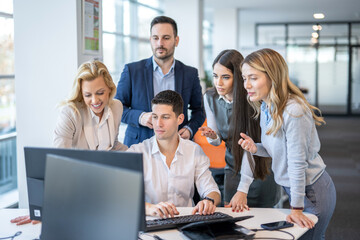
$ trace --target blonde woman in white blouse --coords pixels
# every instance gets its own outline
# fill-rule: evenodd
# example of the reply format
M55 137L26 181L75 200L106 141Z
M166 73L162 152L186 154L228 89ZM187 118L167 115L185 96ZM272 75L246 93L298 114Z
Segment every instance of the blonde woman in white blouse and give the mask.
M57 124L54 133L54 146L60 148L69 148L98 150L125 150L128 148L118 141L118 134L123 108L122 104L119 100L113 99L116 92L116 87L105 65L99 61L96 60L83 63L79 68L73 84L72 91L69 98L60 104L62 106Z

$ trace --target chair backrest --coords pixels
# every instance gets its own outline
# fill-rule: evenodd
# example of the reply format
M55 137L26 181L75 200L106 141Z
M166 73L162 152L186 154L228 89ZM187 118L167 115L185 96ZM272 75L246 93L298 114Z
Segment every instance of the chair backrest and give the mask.
M225 153L226 149L225 144L223 141L220 146L214 146L209 143L208 142L205 136L201 136L201 132L199 131L198 130L194 137L194 141L201 146L205 154L209 157L210 161L210 168L223 168L226 166L225 157ZM207 121L206 118L202 126L207 126Z

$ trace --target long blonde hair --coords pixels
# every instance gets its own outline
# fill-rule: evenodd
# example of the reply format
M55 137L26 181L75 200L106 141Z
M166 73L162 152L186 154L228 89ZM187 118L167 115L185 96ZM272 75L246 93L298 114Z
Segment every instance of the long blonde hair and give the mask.
M101 62L97 60L91 60L93 61L86 62L80 65L77 72L69 98L64 101L60 103L60 106L64 105L68 105L72 107L78 114L78 110L76 106L76 102L82 106L86 106L85 105L82 93L82 81L91 81L95 79L100 76L104 77L105 84L110 88L109 104L112 104L113 99L116 93L116 87L108 70L106 66Z
M266 75L271 82L271 87L268 96L268 108L273 121L273 123L266 133L267 135L271 134L276 135L283 123L282 115L289 99L293 98L300 104L305 111L310 110L316 125L321 125L325 122L319 109L309 104L302 93L297 86L290 81L288 71L288 67L282 56L277 52L271 49L262 49L249 54L243 61L241 67L246 63L251 67L266 74ZM261 101L251 102L248 96L248 101L255 111L255 118L258 118L260 114Z

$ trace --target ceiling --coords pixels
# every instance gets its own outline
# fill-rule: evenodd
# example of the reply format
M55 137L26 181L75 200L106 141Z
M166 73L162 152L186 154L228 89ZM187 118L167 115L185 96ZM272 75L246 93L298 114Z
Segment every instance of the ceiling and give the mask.
M321 12L325 14L325 19L321 21L360 21L360 0L204 0L205 14L214 12L214 9L225 8L236 8L240 10L240 15L242 11L247 12L254 12L253 18L257 18L257 22L305 22L314 21L313 17L313 13L317 12Z

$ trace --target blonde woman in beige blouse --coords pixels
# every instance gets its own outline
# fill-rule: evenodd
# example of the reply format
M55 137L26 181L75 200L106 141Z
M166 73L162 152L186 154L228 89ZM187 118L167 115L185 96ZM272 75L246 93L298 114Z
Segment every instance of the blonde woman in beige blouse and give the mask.
M95 61L86 62L81 65L78 70L69 99L61 103L62 106L55 130L54 135L54 146L60 148L69 148L99 150L126 150L127 147L118 141L118 135L123 109L122 102L113 98L116 92L116 87L105 65L101 61L93 60Z
M127 146L118 141L118 134L123 108L122 104L119 100L113 99L116 92L116 88L110 75L105 65L99 61L90 61L82 64L79 68L75 79L70 97L59 105L63 106L55 129L54 146L60 148L71 148L97 150L126 150ZM20 225L30 223L36 224L40 221L31 220L29 215L13 218L10 222Z

